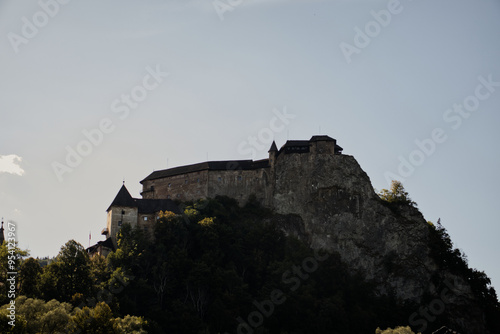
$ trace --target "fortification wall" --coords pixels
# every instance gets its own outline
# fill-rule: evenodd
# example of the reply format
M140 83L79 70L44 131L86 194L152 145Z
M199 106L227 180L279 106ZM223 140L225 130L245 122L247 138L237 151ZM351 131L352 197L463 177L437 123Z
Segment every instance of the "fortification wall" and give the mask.
M208 197L214 197L217 195L224 195L238 200L240 205L244 205L252 193L256 196L258 200L265 204L267 197L268 191L270 187L269 168L259 168L261 169L249 170L237 170L209 171L208 190Z
M202 171L194 172L166 177L161 179L147 180L143 183L143 191L141 194L144 199L168 199L186 201L207 197L208 179L208 170L204 170Z
M245 204L251 194L256 195L257 199L263 203L269 202L272 185L269 174L269 168L259 168L261 169L249 170L230 169L228 170L207 170L176 175L153 180L146 180L143 184L143 191L141 194L144 199L160 198L184 201L193 200L220 195L235 198L241 204Z

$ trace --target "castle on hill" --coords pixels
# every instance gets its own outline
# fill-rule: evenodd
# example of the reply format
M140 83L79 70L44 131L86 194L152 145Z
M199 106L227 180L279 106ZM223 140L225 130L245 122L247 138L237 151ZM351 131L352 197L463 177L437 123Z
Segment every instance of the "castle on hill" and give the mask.
M147 232L151 232L160 211L171 211L175 213L180 213L174 201L187 201L224 195L235 199L242 205L253 195L265 206L273 208L276 191L276 182L294 182L294 180L284 180L282 171L286 170L297 164L301 165L312 162L320 156L329 155L341 155L343 149L337 144L335 139L325 135L317 135L308 140L289 140L278 150L275 142L270 146L268 158L256 161L250 160L210 161L156 171L152 173L140 182L144 188L141 193L142 199L133 198L123 184L107 211L107 226L101 232L107 239L89 248L89 252L106 255L116 247L116 236L122 225L127 223L134 227L142 228Z

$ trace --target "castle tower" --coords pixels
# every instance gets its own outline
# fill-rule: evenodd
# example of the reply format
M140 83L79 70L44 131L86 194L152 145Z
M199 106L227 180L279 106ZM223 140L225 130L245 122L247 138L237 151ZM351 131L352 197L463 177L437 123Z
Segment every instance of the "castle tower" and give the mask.
M341 154L343 149L338 145L336 144L336 140L326 135L315 135L309 140L311 152L314 154L327 154L332 155L337 154Z
M278 151L275 141L273 140L272 144L268 152L269 154L269 166L271 167L271 171L273 169L276 161L276 158Z
M116 248L116 235L123 224L127 223L134 227L137 225L138 211L138 206L127 189L124 184L123 184L115 198L107 210L107 227L100 233L111 239Z
M3 243L5 240L4 234L4 230L3 223L4 225L3 219L4 218L2 218L0 230L0 244L4 244Z

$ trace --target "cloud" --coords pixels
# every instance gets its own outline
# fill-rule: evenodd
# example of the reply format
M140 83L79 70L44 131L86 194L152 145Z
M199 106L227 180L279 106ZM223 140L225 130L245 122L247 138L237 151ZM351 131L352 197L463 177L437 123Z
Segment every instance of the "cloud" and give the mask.
M10 155L3 155L5 156L0 155L0 173L8 173L17 175L21 176L23 175L25 171L19 166L19 164L22 160L23 159L19 156L12 154Z

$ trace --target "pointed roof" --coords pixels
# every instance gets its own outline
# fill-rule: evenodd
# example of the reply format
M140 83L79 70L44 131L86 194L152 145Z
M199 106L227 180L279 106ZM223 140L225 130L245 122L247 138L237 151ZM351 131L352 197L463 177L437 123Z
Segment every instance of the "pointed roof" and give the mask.
M1 245L4 241L5 240L4 235L4 230L3 223L4 225L3 219L4 218L2 218L0 230L0 243Z
M271 152L276 152L278 151L275 141L273 140L272 144L268 152L268 153Z
M123 184L115 198L109 207L106 211L109 211L112 206L132 207L136 207L137 205L131 195L127 189L124 184Z

